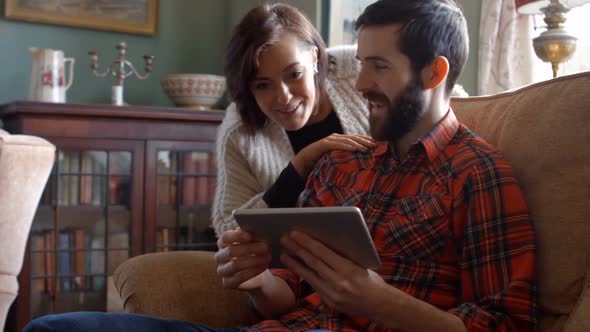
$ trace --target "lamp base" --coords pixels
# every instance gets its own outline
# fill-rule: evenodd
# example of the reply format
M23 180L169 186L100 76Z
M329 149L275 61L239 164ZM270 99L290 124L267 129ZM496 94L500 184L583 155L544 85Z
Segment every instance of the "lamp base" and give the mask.
M567 60L572 56L576 49L577 38L566 32L563 28L559 27L560 28L551 28L544 32L538 37L533 39L533 45L536 55L545 62L550 62L552 65L553 73L553 77L557 77L557 72L559 68L559 64Z

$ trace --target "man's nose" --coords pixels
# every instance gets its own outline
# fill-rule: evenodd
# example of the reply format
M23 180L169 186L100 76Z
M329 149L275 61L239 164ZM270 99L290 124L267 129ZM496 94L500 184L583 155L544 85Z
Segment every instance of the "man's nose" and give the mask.
M371 88L371 82L368 78L366 74L365 75L364 70L361 70L357 78L355 85L356 90L360 92L362 92L366 91Z
M277 101L282 105L288 105L292 97L288 84L282 83L278 85L277 90Z

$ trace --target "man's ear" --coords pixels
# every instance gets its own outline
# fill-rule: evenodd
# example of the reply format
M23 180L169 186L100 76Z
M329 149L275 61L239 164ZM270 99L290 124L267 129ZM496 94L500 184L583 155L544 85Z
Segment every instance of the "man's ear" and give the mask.
M449 72L450 65L446 57L442 56L437 56L429 66L425 67L422 73L422 78L424 85L424 89L432 89L436 88L443 82L444 82Z

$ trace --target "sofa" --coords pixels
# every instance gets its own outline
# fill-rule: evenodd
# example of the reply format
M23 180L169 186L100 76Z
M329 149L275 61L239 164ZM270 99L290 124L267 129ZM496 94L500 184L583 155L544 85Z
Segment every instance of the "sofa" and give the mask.
M34 215L42 193L53 165L55 154L55 147L47 141L38 137L23 135L12 135L5 131L0 129L0 268L0 330L3 330L8 310L17 295L18 287L17 277L22 267L26 244Z
M539 331L590 331L590 219L590 186L590 86L590 72L554 79L492 96L458 98L452 99L452 106L460 121L500 149L511 163L524 192L537 233L538 251L537 272L539 323ZM165 252L134 257L120 265L114 275L115 284L124 303L124 311L204 323L220 327L238 326L248 321L247 297L241 292L223 289L216 275L213 253L207 252Z

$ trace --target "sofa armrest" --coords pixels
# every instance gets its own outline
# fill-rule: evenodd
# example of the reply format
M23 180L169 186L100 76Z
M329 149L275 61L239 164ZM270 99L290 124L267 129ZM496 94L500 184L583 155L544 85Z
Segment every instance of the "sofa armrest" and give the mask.
M241 291L223 289L219 278L216 273L216 266L212 252L196 251L178 251L149 254L134 257L121 264L114 273L114 282L124 304L125 312L134 313L206 324L213 327L236 327L248 325L249 321L249 309L247 303L247 295Z
M580 297L576 305L572 311L565 325L564 331L567 332L590 331L590 270L586 275L584 282L584 288Z

